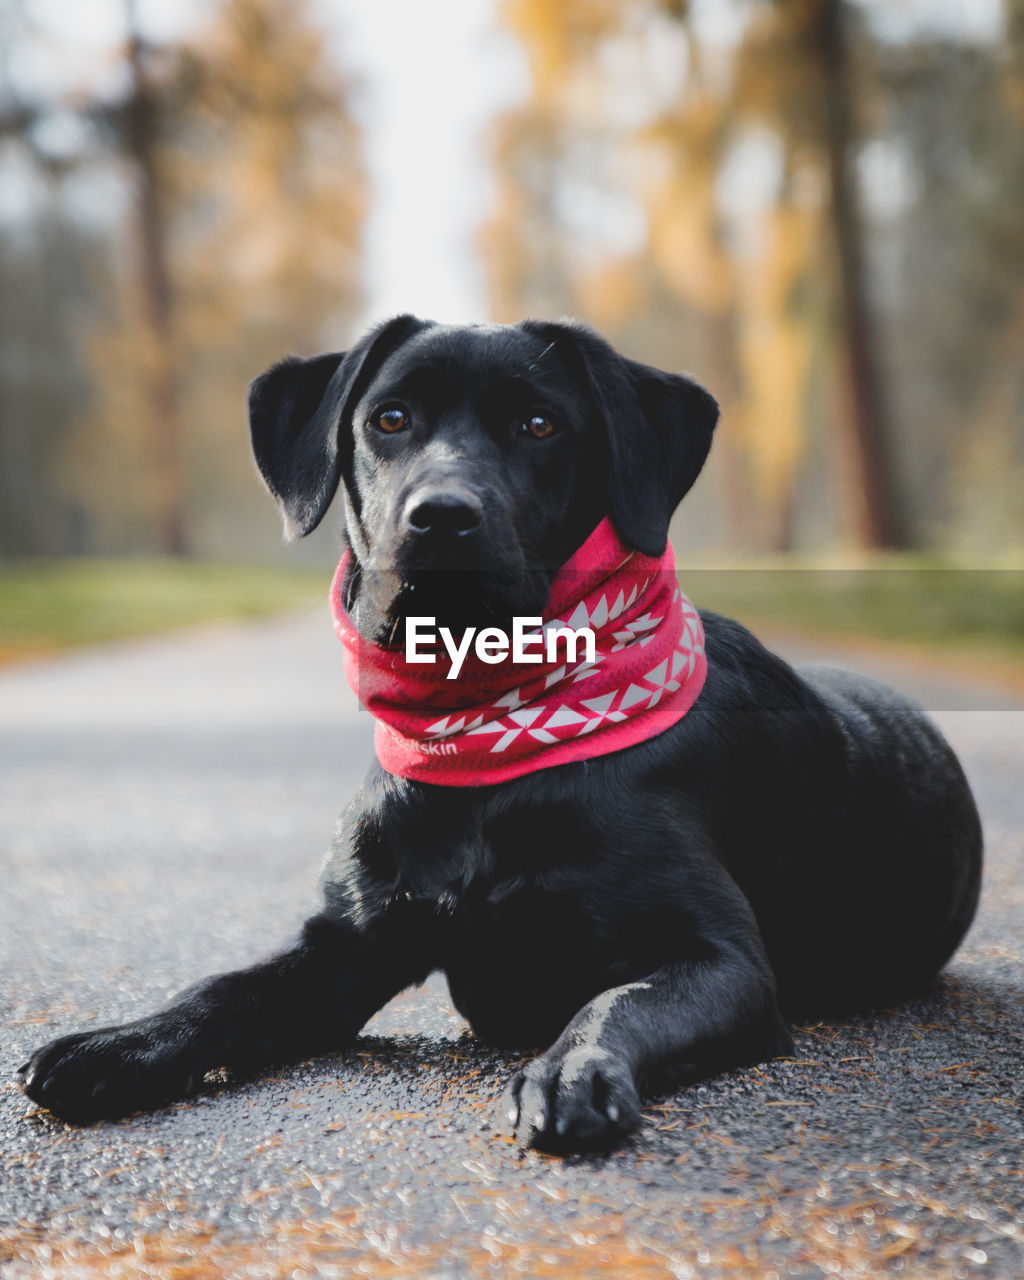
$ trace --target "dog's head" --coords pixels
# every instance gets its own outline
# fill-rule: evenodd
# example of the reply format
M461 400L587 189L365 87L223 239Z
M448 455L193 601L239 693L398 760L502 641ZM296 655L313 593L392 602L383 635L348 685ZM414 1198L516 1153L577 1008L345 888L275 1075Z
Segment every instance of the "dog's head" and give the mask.
M662 554L672 512L695 479L707 455L717 414L716 401L693 381L623 358L592 330L578 324L526 321L518 325L446 326L403 315L377 328L347 352L283 361L253 381L248 400L255 459L293 537L306 535L319 524L341 483L345 499L346 532L355 560L349 603L362 634L379 640L407 613L434 616L442 626L505 624L511 616L540 613L554 574L606 514L626 544L650 555Z

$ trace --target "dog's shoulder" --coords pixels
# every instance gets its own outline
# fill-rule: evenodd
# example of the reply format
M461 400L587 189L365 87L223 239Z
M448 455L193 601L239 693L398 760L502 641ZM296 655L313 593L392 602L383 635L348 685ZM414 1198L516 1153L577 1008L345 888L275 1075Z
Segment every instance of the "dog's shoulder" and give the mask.
M835 720L824 701L791 664L770 650L746 627L735 620L708 610L701 610L709 674L694 710L698 715L691 727L696 730L705 728L709 715L725 730L731 724L759 740L764 732L776 738L795 731L821 741L838 740Z

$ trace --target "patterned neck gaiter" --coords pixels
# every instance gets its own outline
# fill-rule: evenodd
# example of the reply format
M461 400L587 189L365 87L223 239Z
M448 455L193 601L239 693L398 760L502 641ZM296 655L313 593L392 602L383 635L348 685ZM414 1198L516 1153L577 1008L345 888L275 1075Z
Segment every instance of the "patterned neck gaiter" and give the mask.
M361 638L344 609L344 585L351 553L342 557L330 593L336 631L343 645L346 677L355 694L376 720L375 750L383 769L409 779L446 786L490 785L548 767L581 761L631 746L663 732L686 714L702 690L707 669L700 616L678 586L671 544L659 559L630 550L622 543L609 519L604 519L555 576L540 626L534 626L523 650L541 661L514 662L511 652L500 663L484 662L471 646L455 679L447 679L453 663L443 644L435 646L435 662L409 662L404 645L375 645ZM586 627L595 633L594 661L589 661L582 644L573 659L563 640L550 661L546 652L548 632Z

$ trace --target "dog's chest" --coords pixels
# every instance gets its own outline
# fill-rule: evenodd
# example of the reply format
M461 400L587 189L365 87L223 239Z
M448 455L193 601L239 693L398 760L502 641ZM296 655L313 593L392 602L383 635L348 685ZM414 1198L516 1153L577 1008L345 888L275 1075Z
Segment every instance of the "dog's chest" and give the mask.
M420 884L420 904L433 915L440 967L446 972L453 1001L481 1038L494 1043L529 1045L547 1043L574 1012L601 990L636 976L632 969L639 962L631 917L618 909L621 902L598 851L581 844L581 829L567 846L570 827L564 820L555 834L549 825L528 839L524 830L515 833L508 822L496 839L456 850L445 886Z
M489 886L483 883L470 886L446 907L441 925L440 956L455 1005L482 1038L497 1044L541 1044L553 1037L573 1012L609 982L616 950L610 931L590 912L586 898L568 887L553 888L527 881Z

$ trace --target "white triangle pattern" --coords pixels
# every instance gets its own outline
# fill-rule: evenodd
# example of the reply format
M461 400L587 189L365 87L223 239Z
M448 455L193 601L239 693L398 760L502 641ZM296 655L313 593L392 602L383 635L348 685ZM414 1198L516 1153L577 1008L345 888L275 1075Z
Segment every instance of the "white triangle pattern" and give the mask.
M464 728L464 732L473 735L499 735L490 749L491 753L502 753L523 733L537 741L549 744L585 735L604 723L621 722L643 710L654 707L666 692L676 692L681 686L680 677L690 676L703 649L695 623L696 614L684 607L684 626L678 647L650 671L619 689L582 701L574 706L559 702L549 709L544 703L524 708L520 701L507 715L482 723L482 716ZM509 705L509 695L493 705ZM595 664L580 664L591 669L582 674L591 674ZM448 725L444 732L456 732L458 728ZM575 672L574 680L582 678L581 672Z
M467 723L465 717L445 717L427 728L431 738L442 738L460 732L470 735L498 735L490 753L502 753L523 733L546 744L586 735L605 722L618 723L642 710L655 706L666 692L675 692L693 671L699 655L703 652L702 633L697 612L677 586L673 594L672 606L681 601L682 631L676 650L646 674L629 682L626 686L572 706L557 701L552 708L521 698L522 686L496 699L492 706L507 712L484 723L484 712ZM577 604L569 618L548 620L534 634L538 635L564 627L575 629L588 626L601 629L625 612L652 581L651 577L634 584L628 596L621 589L613 601L602 594L589 612L584 601ZM613 633L611 652L648 646L666 615L647 611ZM605 656L599 652L594 662L565 663L545 677L544 690L581 681L593 674Z
M431 738L443 738L459 732L471 732L481 725L484 717L482 713L468 722L465 716L456 717L452 716L446 716L426 728L426 733Z

